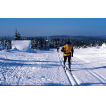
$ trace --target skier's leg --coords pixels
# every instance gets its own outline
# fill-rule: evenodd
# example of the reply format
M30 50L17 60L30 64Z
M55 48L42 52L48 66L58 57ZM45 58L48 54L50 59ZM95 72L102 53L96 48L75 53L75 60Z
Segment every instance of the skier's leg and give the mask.
M67 56L64 56L64 67L65 69L65 65L67 58Z
M70 56L69 54L68 59L69 70L71 70L71 63L70 65L71 58L71 54Z

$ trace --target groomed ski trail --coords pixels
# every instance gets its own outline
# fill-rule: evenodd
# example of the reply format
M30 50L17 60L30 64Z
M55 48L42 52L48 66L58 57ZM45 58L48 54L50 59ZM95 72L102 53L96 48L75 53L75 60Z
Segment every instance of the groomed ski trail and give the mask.
M68 70L67 72L66 73L69 78L72 85L72 86L76 86L74 85L79 86L87 86L94 85L92 86L98 85L96 86L100 85L105 86L106 84L106 79L104 77L97 73L89 69L90 65L92 66L92 64L90 64L86 66L86 63L83 62L81 63L80 64L81 60L75 57L72 57L72 61L71 68L73 75L70 74ZM61 61L62 54L60 53L59 52L58 56L60 59ZM66 62L66 68L69 69L67 68L68 66L68 62Z
M74 62L77 64L79 64L79 67L83 69L88 72L90 73L88 74L90 74L96 78L98 80L99 80L101 84L106 85L106 79L104 78L103 77L92 70L90 70L90 65L92 64L89 64L85 65L80 63L81 60L77 59L79 58L74 58L73 61Z
M72 76L75 76L71 74L68 70L67 65L66 68L66 72L64 71L69 80L69 83L70 81L72 86L77 86L78 84L76 79L74 79L76 78ZM62 66L63 68L63 56L61 59L60 54L57 54L60 61L61 68Z

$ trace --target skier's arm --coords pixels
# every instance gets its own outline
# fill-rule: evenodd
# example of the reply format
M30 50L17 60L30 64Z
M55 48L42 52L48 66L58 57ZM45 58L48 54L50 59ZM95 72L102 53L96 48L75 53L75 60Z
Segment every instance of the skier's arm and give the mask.
M64 48L65 47L62 47L61 52L64 53L65 53Z

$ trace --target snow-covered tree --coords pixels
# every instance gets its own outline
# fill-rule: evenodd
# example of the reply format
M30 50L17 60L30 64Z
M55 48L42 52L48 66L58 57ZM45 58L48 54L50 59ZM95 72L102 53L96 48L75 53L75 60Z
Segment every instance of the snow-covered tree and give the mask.
M21 40L21 35L20 37L19 31L17 34L17 28L15 33L14 37L15 36L14 40Z

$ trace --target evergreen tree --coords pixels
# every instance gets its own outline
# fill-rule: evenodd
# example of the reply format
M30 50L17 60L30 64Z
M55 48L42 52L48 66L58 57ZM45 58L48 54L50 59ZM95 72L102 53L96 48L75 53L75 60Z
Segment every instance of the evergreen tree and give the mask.
M21 35L20 37L19 31L17 34L17 30L16 28L16 32L14 36L15 36L14 40L21 40Z

